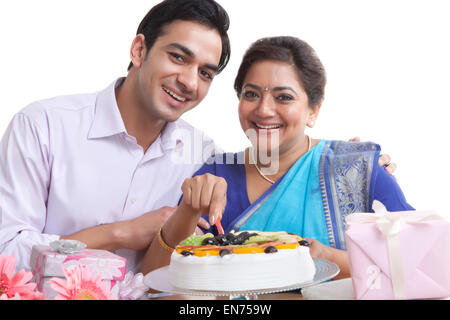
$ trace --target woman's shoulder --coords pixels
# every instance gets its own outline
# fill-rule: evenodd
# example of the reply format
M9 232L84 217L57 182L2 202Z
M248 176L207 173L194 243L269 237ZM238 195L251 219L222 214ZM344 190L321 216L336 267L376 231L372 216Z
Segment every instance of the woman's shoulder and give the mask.
M221 153L215 154L208 159L205 164L206 165L240 165L244 164L244 151L236 153L229 152L225 153Z
M341 155L357 153L372 152L378 153L381 149L380 145L376 143L368 141L369 142L356 142L352 141L332 140L325 140L326 148L326 152L329 153L331 152L335 155Z

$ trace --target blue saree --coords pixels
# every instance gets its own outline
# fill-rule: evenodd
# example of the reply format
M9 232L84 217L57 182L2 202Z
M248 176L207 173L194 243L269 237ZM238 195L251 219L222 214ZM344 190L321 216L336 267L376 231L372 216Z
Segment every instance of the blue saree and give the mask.
M261 197L231 223L235 231L242 230L283 231L291 232L302 236L316 239L324 244L329 245L325 222L319 182L319 163L322 152L326 142L323 140L306 154L296 161L289 171Z
M247 193L245 166L236 162L243 154L234 154L235 163L229 163L230 155L216 155L215 161L208 161L195 175L203 174L208 172L225 178L228 184L227 197L227 204L222 220L222 224L226 232L233 230L287 231L296 233L303 237L315 239L326 245L340 249L345 249L345 216L354 212L371 212L371 205L374 199L381 201L389 211L412 210L394 178L386 173L377 163L381 147L373 143L366 143L323 140L296 162L284 176L279 179L254 203L250 204ZM208 231L215 232L215 227Z

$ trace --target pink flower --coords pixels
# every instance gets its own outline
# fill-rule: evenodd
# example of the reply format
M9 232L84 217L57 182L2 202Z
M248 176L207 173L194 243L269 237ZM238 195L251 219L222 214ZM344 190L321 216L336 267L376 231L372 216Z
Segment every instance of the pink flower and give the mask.
M16 258L12 255L10 256L0 255L0 300L41 300L43 297L41 293L35 290L36 284L27 282L33 277L32 272L27 272L22 269L14 275L14 272L16 264Z
M51 288L59 294L54 298L57 300L114 300L114 296L108 287L108 283L103 281L100 275L94 275L85 267L78 262L74 267L67 268L63 268L66 280L60 278L54 277L49 281Z

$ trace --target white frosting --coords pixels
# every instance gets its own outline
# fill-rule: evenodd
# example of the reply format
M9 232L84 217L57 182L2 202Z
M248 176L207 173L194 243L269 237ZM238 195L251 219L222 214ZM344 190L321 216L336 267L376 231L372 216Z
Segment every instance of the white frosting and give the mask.
M277 253L229 254L222 257L218 256L200 257L191 255L183 256L175 252L172 255L168 272L169 282L176 288L215 291L242 291L283 287L312 280L315 273L315 265L310 255L308 247L301 246L295 249L280 249Z

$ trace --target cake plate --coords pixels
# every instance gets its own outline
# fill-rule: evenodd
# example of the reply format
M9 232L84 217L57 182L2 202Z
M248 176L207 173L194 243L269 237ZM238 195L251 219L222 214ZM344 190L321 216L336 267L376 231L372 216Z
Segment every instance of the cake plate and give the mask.
M227 296L231 299L242 299L251 300L258 299L258 295L276 293L290 291L312 286L331 279L339 273L340 269L336 264L330 261L322 259L313 259L316 268L316 272L313 280L288 286L244 291L216 291L185 289L178 288L171 285L168 279L168 266L157 269L151 272L144 277L144 283L149 287L153 289L167 293L184 295L205 296Z

